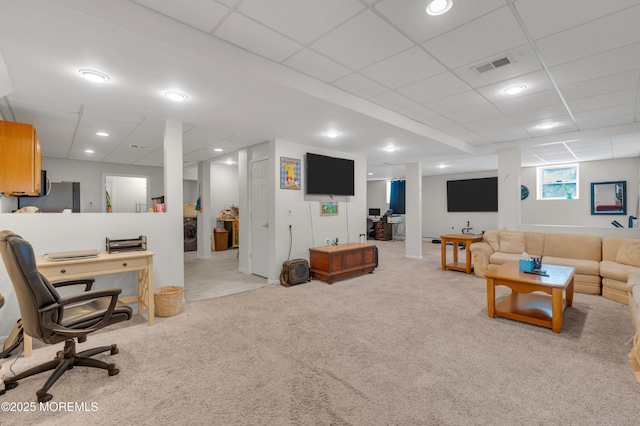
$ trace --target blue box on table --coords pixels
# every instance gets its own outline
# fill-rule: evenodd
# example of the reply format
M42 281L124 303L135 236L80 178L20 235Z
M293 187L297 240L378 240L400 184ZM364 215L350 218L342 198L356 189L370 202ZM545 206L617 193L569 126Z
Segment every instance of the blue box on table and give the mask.
M534 269L534 263L535 263L533 259L525 260L520 258L519 263L519 270L526 272L532 272Z

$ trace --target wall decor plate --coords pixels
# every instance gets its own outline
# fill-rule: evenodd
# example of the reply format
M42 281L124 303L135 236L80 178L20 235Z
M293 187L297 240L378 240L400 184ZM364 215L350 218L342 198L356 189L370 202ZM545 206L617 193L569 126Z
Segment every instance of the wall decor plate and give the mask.
M522 185L521 186L521 200L522 200L526 199L529 195L529 190L526 186Z

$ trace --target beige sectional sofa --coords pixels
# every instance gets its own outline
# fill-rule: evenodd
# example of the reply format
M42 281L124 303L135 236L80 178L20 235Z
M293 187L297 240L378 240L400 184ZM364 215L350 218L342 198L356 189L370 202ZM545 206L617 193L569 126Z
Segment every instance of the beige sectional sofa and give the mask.
M600 263L602 259L602 241L599 236L552 233L547 233L512 231L503 229L498 231L485 231L482 242L473 243L470 247L474 260L474 266L475 274L479 277L484 277L485 272L509 261L517 261L525 251L529 256L542 256L542 263L575 267L574 284L574 291L589 294L600 294L601 286Z
M627 304L630 300L628 284L632 284L628 280L631 276L640 275L640 239L631 239L615 237L606 237L603 241L603 257L600 268L600 274L602 277L602 295L606 298ZM637 319L637 315L632 317Z

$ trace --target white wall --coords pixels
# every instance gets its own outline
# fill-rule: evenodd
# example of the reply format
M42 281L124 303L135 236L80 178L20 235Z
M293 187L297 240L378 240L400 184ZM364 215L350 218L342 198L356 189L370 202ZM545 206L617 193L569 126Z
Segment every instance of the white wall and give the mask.
M498 223L498 212L447 212L447 201L446 184L448 180L471 179L497 176L497 171L431 176L424 176L422 188L423 192L422 226L423 238L439 238L442 234L459 233L467 226L467 220L475 233L479 233L485 230L497 229Z
M234 164L230 165L218 163L211 163L211 186L210 190L211 194L212 230L216 225L216 219L220 212L232 204L238 206L239 204L239 188L238 165Z
M37 257L52 251L63 251L89 248L105 250L105 238L122 239L146 235L148 239L148 249L154 252L154 288L170 285L184 286L182 199L182 154L181 126L179 122L167 120L169 139L165 135L165 172L163 185L166 189L167 213L128 213L110 214L106 213L42 214L17 214L5 213L5 203L11 203L12 199L0 198L0 230L8 229L20 235L31 243ZM3 264L0 265L0 291L6 299L6 304L0 311L0 340L4 340L20 316L14 291ZM122 287L122 296L137 295L137 281L135 272L96 277L96 288ZM60 180L77 180L71 174ZM78 171L86 170L77 163Z
M389 204L387 201L386 189L387 189L387 180L374 180L367 182L367 213L369 208L380 208L382 216L389 208Z

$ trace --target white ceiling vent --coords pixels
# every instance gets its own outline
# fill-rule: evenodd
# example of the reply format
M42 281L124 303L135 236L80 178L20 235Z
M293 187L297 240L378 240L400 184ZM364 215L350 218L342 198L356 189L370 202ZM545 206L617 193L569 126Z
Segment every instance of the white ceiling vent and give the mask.
M144 146L137 145L133 144L131 144L130 143L129 148L138 149L148 149L148 147Z
M474 69L479 73L483 73L501 67L508 65L514 62L509 56L506 56L493 60L487 63L480 64L472 67Z

